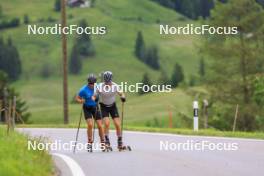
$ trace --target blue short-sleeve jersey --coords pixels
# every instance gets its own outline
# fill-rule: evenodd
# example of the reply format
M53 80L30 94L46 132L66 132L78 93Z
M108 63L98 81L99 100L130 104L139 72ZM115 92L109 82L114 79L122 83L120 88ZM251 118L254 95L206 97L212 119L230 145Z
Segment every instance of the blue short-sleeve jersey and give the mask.
M86 86L83 86L80 90L78 95L82 98L85 99L85 106L96 106L96 102L92 100L92 96L94 95L94 91L93 87L92 90L88 85L84 85Z

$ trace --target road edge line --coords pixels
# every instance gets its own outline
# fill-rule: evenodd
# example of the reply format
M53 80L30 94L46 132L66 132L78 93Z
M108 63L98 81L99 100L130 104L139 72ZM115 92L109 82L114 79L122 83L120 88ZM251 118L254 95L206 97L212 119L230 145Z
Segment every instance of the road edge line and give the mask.
M76 161L75 161L71 158L70 157L63 154L56 153L52 153L53 156L57 156L61 158L68 166L71 171L72 175L75 176L85 176L84 172L83 171Z

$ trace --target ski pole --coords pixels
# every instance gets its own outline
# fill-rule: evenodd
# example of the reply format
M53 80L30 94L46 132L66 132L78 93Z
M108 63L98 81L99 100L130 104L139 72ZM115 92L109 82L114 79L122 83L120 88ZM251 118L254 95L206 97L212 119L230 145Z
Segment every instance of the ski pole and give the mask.
M95 129L96 120L97 116L98 106L96 103L96 108L95 113L93 125L93 139L92 137L94 143Z
M121 136L123 136L123 125L124 111L124 102L122 102L122 106L121 119Z
M79 133L80 126L82 117L83 110L81 107L81 111L79 120L78 127L75 140L74 150L73 153L75 153L76 149L77 142Z

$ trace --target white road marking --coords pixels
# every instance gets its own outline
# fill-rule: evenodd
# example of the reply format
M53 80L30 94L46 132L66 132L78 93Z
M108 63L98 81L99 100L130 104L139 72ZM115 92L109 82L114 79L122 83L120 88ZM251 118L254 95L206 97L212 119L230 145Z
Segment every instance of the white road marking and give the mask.
M79 165L71 158L65 155L56 153L54 153L51 155L57 156L63 159L70 169L72 173L73 176L85 176L84 172L83 171Z
M150 132L132 131L126 131L125 129L124 133L139 134L151 135L164 136L180 137L187 138L185 137L199 138L216 139L236 140L243 141L260 142L264 142L264 140L262 139L253 139L245 138L229 137L225 137L211 136L193 135L184 135L176 134L166 133ZM60 131L64 131L62 130L68 131L66 130L71 130L74 128L16 128L18 129L22 129L22 132L24 132L24 129L29 129L40 130L47 130L54 129ZM114 130L111 130L109 131L114 132ZM85 129L83 128L82 128L80 129Z
M124 133L139 134L151 135L162 136L180 137L185 138L190 137L195 138L199 138L216 139L233 140L245 141L258 142L264 142L264 140L260 139L252 139L242 138L230 137L226 137L210 136L190 135L183 135L175 134L165 133L149 132L132 131L124 131Z

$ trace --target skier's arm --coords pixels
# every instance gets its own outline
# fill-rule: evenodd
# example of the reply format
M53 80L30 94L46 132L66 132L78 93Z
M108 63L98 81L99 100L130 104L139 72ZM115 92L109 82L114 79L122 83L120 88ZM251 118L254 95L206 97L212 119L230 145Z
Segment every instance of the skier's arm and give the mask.
M76 102L77 102L81 104L83 104L85 101L83 98L78 95L75 97Z
M99 90L97 86L96 85L94 94L91 98L93 101L98 102L99 98Z
M79 93L78 92L75 98L76 102L81 104L85 103L84 94L83 90L80 90Z

